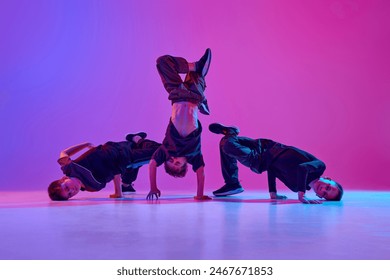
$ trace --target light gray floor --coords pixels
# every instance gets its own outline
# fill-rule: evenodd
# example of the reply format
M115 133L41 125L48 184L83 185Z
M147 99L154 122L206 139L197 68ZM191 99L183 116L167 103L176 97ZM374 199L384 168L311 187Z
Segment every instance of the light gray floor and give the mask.
M304 205L297 202L293 193L289 193L289 201L275 202L267 199L267 193L247 192L235 196L215 199L207 202L195 202L190 194L167 193L157 202L152 203L145 201L145 193L128 196L126 199L117 200L107 199L109 193L104 192L79 194L75 200L64 202L50 202L45 192L0 192L0 222L1 228L0 249L0 259L18 260L23 259L204 259L311 259L319 260L330 259L390 259L390 192L377 192L347 191L343 202L327 202L321 205Z

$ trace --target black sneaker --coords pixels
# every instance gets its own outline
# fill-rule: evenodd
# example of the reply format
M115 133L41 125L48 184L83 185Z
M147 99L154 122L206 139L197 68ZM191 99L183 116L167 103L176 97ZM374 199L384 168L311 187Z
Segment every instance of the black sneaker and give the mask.
M147 133L143 132L137 132L139 133L131 134L127 134L126 136L126 140L130 142L134 141L133 140L134 135L135 136L139 136L143 139L145 139L147 137Z
M198 109L199 107L199 112L205 115L210 115L210 111L208 105L207 100L202 101L200 104L199 102Z
M213 133L217 134L232 135L238 135L239 133L239 129L238 127L230 126L226 126L219 123L213 123L209 125L209 130Z
M224 186L217 190L212 193L216 196L225 196L237 194L243 192L244 190L240 184L238 183L234 184L225 184Z
M124 186L122 183L121 187L122 189L122 193L133 193L137 191L133 188L133 184L129 184L128 186Z
M211 59L211 50L208 48L207 48L204 55L201 57L199 61L195 62L196 66L196 72L202 76L204 77L207 75L209 67L210 67Z

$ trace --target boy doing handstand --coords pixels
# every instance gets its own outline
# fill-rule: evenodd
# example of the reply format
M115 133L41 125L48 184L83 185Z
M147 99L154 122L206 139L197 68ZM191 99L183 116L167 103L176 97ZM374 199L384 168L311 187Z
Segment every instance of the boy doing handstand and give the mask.
M204 55L197 62L189 63L185 58L166 55L162 56L157 59L157 68L163 84L169 95L168 98L172 103L172 112L162 145L155 151L149 164L150 191L146 199L151 199L160 197L161 193L157 186L157 181L156 177L157 167L163 164L167 173L174 177L184 177L187 172L187 164L190 164L197 177L197 192L194 198L197 200L206 200L211 198L204 195L204 184L205 180L204 169L204 162L201 150L201 137L202 127L198 117L198 111L206 115L210 114L206 99L204 95L204 91L206 87L205 79L211 62L211 50L207 49ZM186 74L184 82L179 74Z

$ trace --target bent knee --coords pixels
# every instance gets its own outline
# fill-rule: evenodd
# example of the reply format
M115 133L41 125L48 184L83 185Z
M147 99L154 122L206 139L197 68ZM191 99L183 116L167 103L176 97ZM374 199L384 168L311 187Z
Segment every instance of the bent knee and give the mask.
M225 150L229 145L230 141L229 143L229 138L225 136L220 140L220 141L219 145L221 150L225 151Z
M170 58L170 56L168 55L164 55L159 57L158 57L156 61L157 66L158 65L165 64Z
M238 146L237 145L237 137L236 137L229 135L223 137L220 142L220 149L224 152L228 154L235 150L237 150Z

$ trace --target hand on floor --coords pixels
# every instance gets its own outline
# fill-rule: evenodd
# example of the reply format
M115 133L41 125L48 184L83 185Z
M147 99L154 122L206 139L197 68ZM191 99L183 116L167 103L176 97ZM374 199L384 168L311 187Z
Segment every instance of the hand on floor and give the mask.
M151 190L147 196L146 199L149 200L154 200L152 199L156 198L156 201L161 195L161 191L158 189L154 189L156 190Z
M300 201L305 204L322 204L322 201L320 200L316 200L308 199L305 197L301 197L303 198L299 198Z

